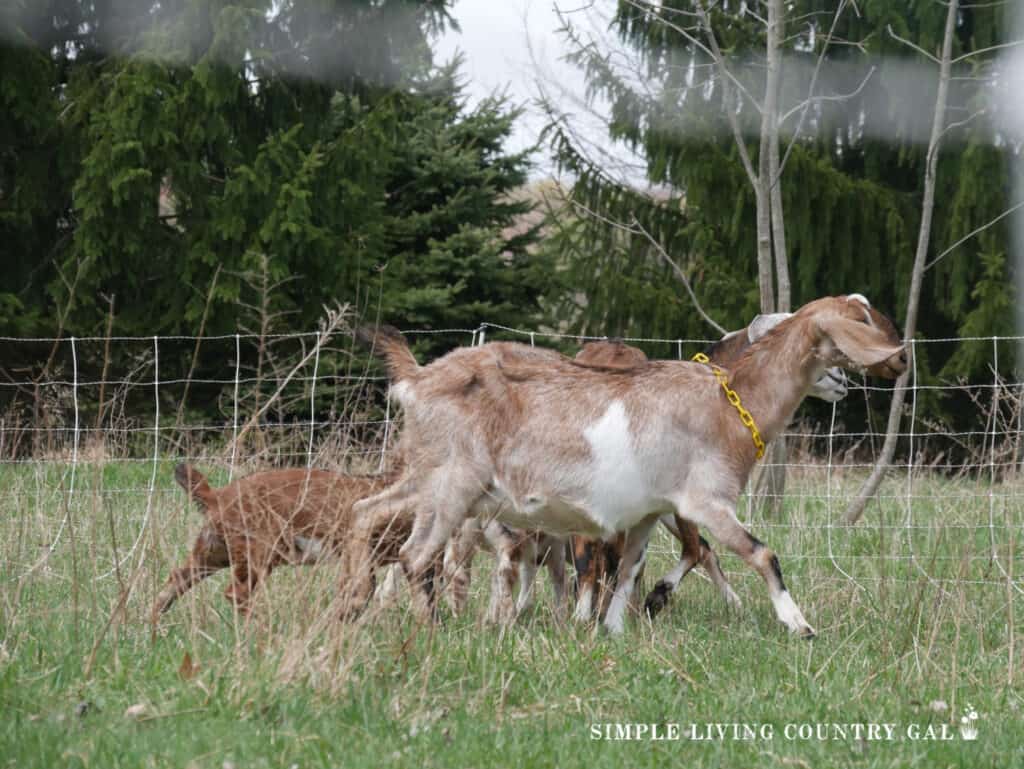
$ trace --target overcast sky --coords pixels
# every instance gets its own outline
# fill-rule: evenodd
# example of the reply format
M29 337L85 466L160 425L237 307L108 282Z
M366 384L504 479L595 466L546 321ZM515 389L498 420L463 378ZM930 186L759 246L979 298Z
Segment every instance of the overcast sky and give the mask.
M474 102L496 92L506 91L513 102L526 106L527 112L519 122L509 148L516 151L535 143L547 119L533 103L543 88L556 102L559 109L572 115L574 128L599 147L598 151L611 149L601 119L589 113L582 103L584 78L577 68L563 61L565 43L559 32L561 23L556 8L567 14L574 24L604 28L615 7L615 0L457 0L452 11L462 31L450 30L434 45L438 58L445 61L461 51L465 59L462 71L469 95ZM550 170L549 151L543 146L535 157L536 176L546 175Z

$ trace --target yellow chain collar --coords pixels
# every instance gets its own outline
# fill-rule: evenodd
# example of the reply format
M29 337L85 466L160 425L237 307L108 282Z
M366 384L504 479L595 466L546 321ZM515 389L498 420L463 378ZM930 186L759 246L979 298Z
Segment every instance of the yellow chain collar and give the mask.
M729 386L727 376L723 370L711 362L707 355L703 353L698 353L691 357L693 361L708 365L722 388L730 404L736 409L743 425L749 429L756 449L756 459L760 460L765 455L765 444L760 434L753 417L750 413L742 404L739 394Z

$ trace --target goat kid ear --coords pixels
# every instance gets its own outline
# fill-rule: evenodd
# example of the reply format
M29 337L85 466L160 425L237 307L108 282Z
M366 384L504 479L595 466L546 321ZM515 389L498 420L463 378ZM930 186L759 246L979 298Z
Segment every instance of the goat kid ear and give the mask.
M773 328L787 318L791 317L792 313L769 313L756 315L747 328L747 335L750 343L754 343L764 336Z
M879 338L879 332L872 327L844 317L835 313L831 313L819 319L818 324L822 332L829 337L844 356L857 366L868 368L884 362L901 351L903 346L889 344Z

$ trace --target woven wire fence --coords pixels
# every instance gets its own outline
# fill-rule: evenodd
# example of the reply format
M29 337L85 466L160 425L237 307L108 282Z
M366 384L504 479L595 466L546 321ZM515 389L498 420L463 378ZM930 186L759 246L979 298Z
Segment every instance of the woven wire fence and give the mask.
M0 504L4 508L5 571L10 579L22 579L66 551L69 525L116 505L116 545L95 563L94 579L105 579L144 554L147 535L165 519L160 511L184 504L171 472L178 462L192 462L210 471L216 483L265 467L301 466L370 473L384 467L400 421L385 399L386 382L345 335L306 334L37 339L1 338L4 380L0 382ZM786 435L786 486L780 506L773 506L754 478L738 507L740 519L778 552L789 577L817 582L839 580L869 591L884 583L954 584L1024 594L1022 401L1024 386L1002 362L1024 339L1015 337L917 340L897 452L881 487L856 526L845 525L842 515L880 454L892 383L852 379L844 402L803 406ZM570 350L592 338L484 324L474 328L406 331L408 337L447 347L504 339ZM966 342L991 349L988 381L945 380L920 375L917 361L946 356ZM656 358L684 359L703 348L709 340L626 338ZM956 425L934 416L931 404L956 402ZM662 531L651 550L670 559L676 544ZM725 560L729 576L742 579L755 576L735 560Z

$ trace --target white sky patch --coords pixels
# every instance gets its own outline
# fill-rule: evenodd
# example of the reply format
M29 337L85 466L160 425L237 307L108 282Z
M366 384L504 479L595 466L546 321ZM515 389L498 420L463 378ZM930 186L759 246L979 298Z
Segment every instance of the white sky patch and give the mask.
M608 138L609 105L601 100L587 100L584 73L563 59L572 46L559 29L566 18L584 42L589 42L608 55L608 64L637 89L665 103L658 79L650 80L637 54L610 26L617 4L613 0L458 0L452 10L462 32L450 30L435 43L439 59L448 59L458 50L466 56L463 71L472 103L496 92L506 92L514 103L528 106L516 129L509 149L520 150L535 143L548 120L534 102L543 93L562 113L578 147L614 178L644 186L644 162L627 147ZM809 95L807 88L815 63L814 57L786 54L780 98L781 134L785 142L799 123L803 138L818 130L820 108L848 94L859 93L870 103L886 105L853 118L852 142L862 138L927 144L939 68L908 48L902 56L827 59L818 74L813 102L802 122L799 116ZM1024 47L1009 48L989 81L977 80L970 86L983 91L990 108L973 115L952 113L949 119L988 127L996 144L1008 137L1012 125L1024 141ZM712 104L717 120L691 122L684 113L659 130L729 132L727 122ZM708 94L717 87L707 66L697 70L691 65L685 83ZM543 146L536 156L536 177L551 173L550 149ZM746 73L733 62L732 70L740 79L756 81L759 72L753 64ZM962 130L946 136L946 143L960 141ZM699 100L689 100L686 110L700 109ZM804 50L810 44L812 32L801 31L808 38ZM758 121L745 121L755 132Z
M571 23L580 25L587 34L611 35L607 28L616 7L616 0L457 0L452 11L462 31L449 30L434 43L437 61L448 61L459 51L465 56L462 71L471 105L498 92L507 94L512 103L526 108L507 149L518 151L536 144L549 119L536 103L542 94L552 101L558 110L569 116L572 129L579 141L593 158L607 164L617 175L637 181L642 177L643 164L628 149L608 139L607 105L601 102L588 105L585 95L585 79L580 69L563 60L569 47L561 32L560 10ZM535 154L535 176L547 176L554 172L547 146ZM613 34L607 42L615 43Z

